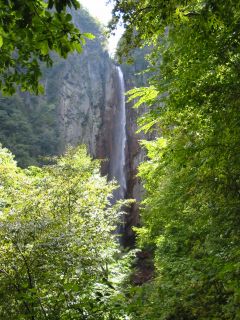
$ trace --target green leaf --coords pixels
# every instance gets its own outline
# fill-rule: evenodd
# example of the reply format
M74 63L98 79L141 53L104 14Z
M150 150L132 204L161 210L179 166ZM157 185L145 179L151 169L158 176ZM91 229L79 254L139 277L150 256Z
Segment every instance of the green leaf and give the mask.
M40 48L42 56L43 55L47 55L49 51L48 42L47 41L42 41L40 44Z
M69 22L73 19L72 18L71 14L67 14L66 17L66 21Z
M95 37L92 33L91 33L83 33L83 36L91 40L96 38Z

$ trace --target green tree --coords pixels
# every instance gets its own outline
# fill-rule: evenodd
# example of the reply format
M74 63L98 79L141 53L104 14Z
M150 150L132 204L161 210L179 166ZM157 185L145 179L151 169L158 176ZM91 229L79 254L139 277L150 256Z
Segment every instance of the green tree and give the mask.
M23 91L28 90L37 94L42 92L43 88L39 83L39 79L41 75L40 62L44 63L48 66L52 65L51 51L55 51L61 56L66 58L69 53L74 51L81 52L86 38L92 37L89 33L82 34L74 25L71 14L67 12L67 7L74 7L76 10L80 6L77 0L51 0L47 1L41 0L36 1L34 0L0 0L0 50L1 54L0 69L0 89L3 93L12 94L16 91L16 87L20 86Z
M31 167L25 170L18 168L10 153L5 149L0 148L0 240L1 244L0 277L0 319L55 319L126 319L125 309L124 305L125 301L121 285L125 276L126 263L122 260L117 260L120 253L113 231L119 218L119 204L111 208L109 201L112 190L116 187L111 183L107 183L106 178L101 176L99 172L99 163L90 159L86 154L86 149L82 147L76 150L69 149L65 156L58 159L55 165L49 166L43 168Z
M130 94L134 98L139 98L138 106L143 102L149 106L149 112L140 119L139 124L143 130L155 129L160 137L153 141L144 143L148 151L149 160L140 166L140 172L146 192L142 213L143 228L138 230L139 244L154 249L155 278L150 285L146 285L132 298L136 305L136 319L240 319L239 264L240 253L239 214L240 167L239 154L239 87L240 83L239 62L240 36L239 38L240 4L236 1L174 1L115 1L115 21L122 17L127 29L125 36L125 43L130 43L129 47L141 44L151 44L153 49L150 57L151 69L155 74L149 82L150 87L134 89ZM140 302L144 307L139 307Z

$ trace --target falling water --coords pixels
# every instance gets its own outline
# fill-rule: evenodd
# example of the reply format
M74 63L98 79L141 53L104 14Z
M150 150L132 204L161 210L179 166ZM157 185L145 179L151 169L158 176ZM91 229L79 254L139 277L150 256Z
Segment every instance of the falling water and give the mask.
M119 89L118 104L116 110L115 122L114 127L113 146L112 154L110 162L110 178L115 178L119 184L119 188L115 191L114 196L114 200L122 199L125 197L126 189L126 174L125 169L126 161L126 157L125 153L127 137L126 136L126 120L125 97L125 90L123 74L120 67L116 67L117 71L118 78L119 84L118 83Z

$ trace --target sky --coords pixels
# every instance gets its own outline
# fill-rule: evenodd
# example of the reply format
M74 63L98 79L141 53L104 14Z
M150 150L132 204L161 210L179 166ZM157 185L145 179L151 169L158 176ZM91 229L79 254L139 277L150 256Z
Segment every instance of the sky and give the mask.
M80 2L89 12L93 17L98 19L103 24L106 26L109 21L110 21L111 17L111 12L112 8L111 4L106 4L107 0L80 0ZM113 55L115 51L117 44L117 43L121 36L123 32L123 28L119 27L115 32L115 33L114 37L113 34L108 41L109 41L109 51L111 55Z

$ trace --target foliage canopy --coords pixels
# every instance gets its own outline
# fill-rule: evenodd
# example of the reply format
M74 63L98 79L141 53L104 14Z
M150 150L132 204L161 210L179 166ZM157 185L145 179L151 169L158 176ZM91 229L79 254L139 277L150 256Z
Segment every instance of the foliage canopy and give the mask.
M139 88L129 92L132 99L139 97L139 104L145 103L150 110L139 121L140 127L147 131L154 127L159 137L155 141L143 142L148 151L149 160L140 166L140 172L146 191L142 214L143 228L138 229L139 244L154 249L156 274L152 283L144 286L133 298L136 303L136 319L240 319L239 265L240 255L239 213L240 167L239 154L240 120L239 115L240 57L239 53L240 45L240 3L236 1L206 0L137 1L121 0L115 2L113 25L122 17L126 27L125 39L126 47L122 47L122 51L140 44L152 45L152 51L149 57L151 70L154 74L147 88Z
M0 51L1 55L0 68L0 90L4 93L9 94L13 94L19 85L23 91L28 90L37 94L42 92L43 88L39 83L39 78L41 75L40 66L40 62L44 63L48 66L52 65L51 51L55 51L62 57L66 58L69 53L74 51L81 52L86 37L91 39L92 35L86 33L82 34L74 25L71 14L67 12L67 7L74 7L76 10L80 6L77 0L50 0L47 2L43 0L20 0L16 1L12 0L0 0Z
M17 167L12 155L5 149L0 148L0 243L1 250L0 271L0 319L33 319L37 320L44 319L52 320L63 319L126 319L122 284L126 275L127 265L124 259L120 259L118 246L113 232L119 217L119 207L110 207L109 199L115 186L100 175L98 162L90 159L86 154L86 148L80 148L76 150L70 149L65 156L58 159L55 165L42 168L30 167L24 170Z

